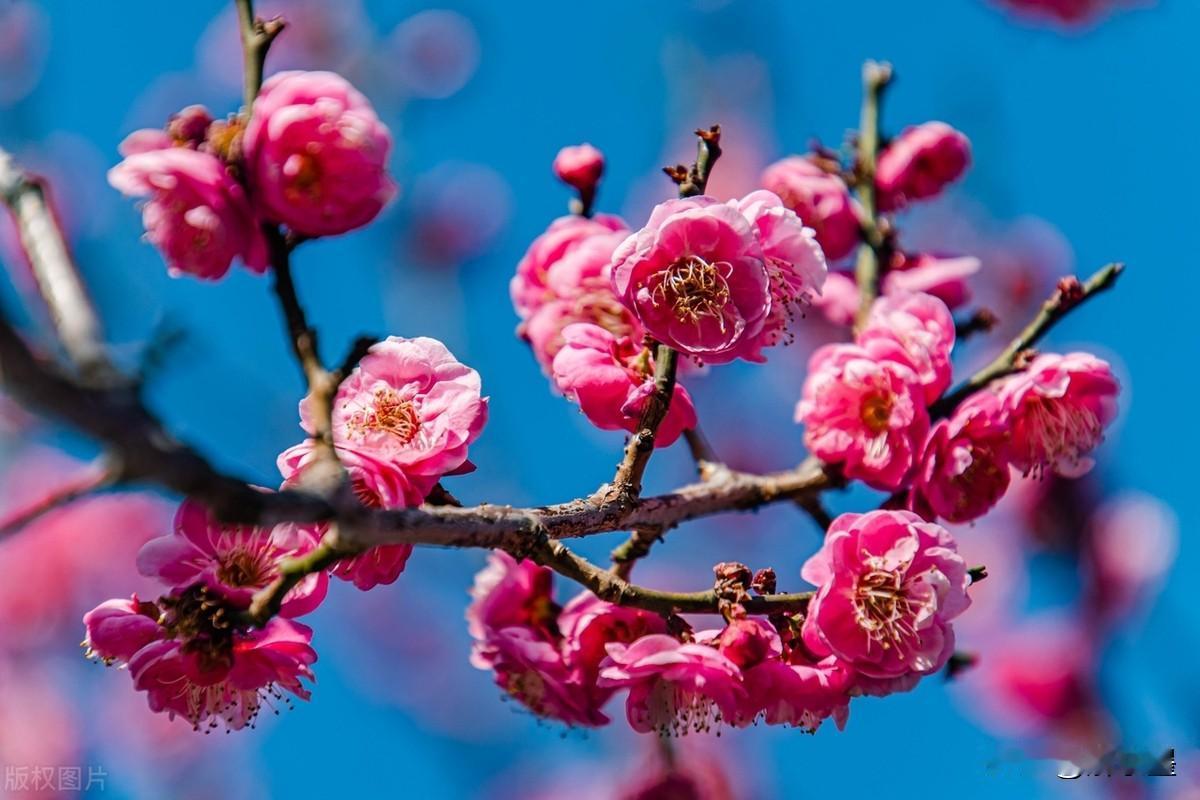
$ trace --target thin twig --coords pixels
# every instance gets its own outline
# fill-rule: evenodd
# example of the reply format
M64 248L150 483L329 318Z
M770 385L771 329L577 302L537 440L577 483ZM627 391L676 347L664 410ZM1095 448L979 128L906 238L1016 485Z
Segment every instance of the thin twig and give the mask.
M610 499L628 503L640 496L644 471L654 450L658 428L668 412L676 381L677 353L673 348L659 343L656 347L654 390L648 397L637 430L627 443L622 460L606 495Z
M668 592L649 589L632 584L613 572L600 568L569 550L560 542L547 539L537 544L528 555L534 560L583 585L601 599L619 605L632 606L666 615L677 613L720 613L721 598L715 590L692 592ZM777 594L747 598L742 604L749 614L764 614L803 611L813 596L812 592L790 594Z
M237 8L244 63L244 97L245 113L249 113L261 87L266 56L272 42L285 27L284 21L277 17L270 20L263 20L256 17L253 8L253 0L234 0Z
M860 303L856 318L856 327L862 327L879 292L879 286L890 257L888 240L877 219L878 207L875 174L880 141L880 114L883 92L892 79L893 73L890 64L867 61L863 68L863 93L856 168L856 192L861 210L860 221L864 243L859 247L855 271L856 280L860 295Z
M1059 321L1071 311L1094 296L1112 287L1125 267L1121 263L1112 263L1100 269L1083 283L1073 276L1062 279L1054 292L1044 303L1036 316L993 361L935 402L930 409L931 418L937 419L948 415L966 398L993 381L1018 371L1021 358Z

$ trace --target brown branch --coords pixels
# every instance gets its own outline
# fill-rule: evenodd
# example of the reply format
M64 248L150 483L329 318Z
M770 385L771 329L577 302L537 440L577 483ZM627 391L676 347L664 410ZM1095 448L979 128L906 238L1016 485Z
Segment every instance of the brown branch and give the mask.
M667 592L649 589L632 584L620 576L591 563L571 551L560 542L545 538L527 552L517 551L514 555L525 555L586 587L601 599L619 605L632 606L666 615L678 613L719 613L722 600L715 590L692 592ZM749 614L766 614L804 611L812 597L812 592L790 594L776 594L747 598L741 603Z
M622 544L612 550L610 557L613 563L612 572L625 580L629 579L632 569L636 561L648 555L654 543L662 539L665 532L662 527L642 527L634 530Z
M1096 295L1112 287L1125 267L1121 263L1112 263L1100 269L1083 283L1073 276L1062 279L1054 292L1043 304L1038 314L993 361L935 402L930 409L931 418L937 419L949 415L964 399L993 381L1019 371L1022 358L1054 325L1074 309Z
M253 8L253 0L234 0L237 8L244 63L244 102L246 115L250 111L261 87L266 56L272 42L285 27L284 21L277 17L270 20L263 20L255 16Z
M657 343L655 359L655 385L653 393L647 398L646 406L639 421L638 429L630 438L625 448L623 458L611 484L604 493L605 499L625 503L631 502L640 496L644 471L654 450L658 427L668 412L676 381L677 353L672 347Z
M47 306L56 335L67 357L80 376L89 383L110 384L117 382L119 376L111 363L103 343L102 326L61 230L47 201L47 187L41 179L23 171L6 151L0 148L0 196L9 208L16 224L22 246L29 260L41 295Z
M867 61L863 68L863 98L858 139L855 188L861 211L860 223L864 242L859 248L855 271L856 280L860 295L860 303L856 318L856 327L862 327L879 292L879 286L890 258L890 242L879 220L875 174L880 141L880 110L883 92L892 79L893 73L890 64Z
M715 452L707 438L697 425L695 428L685 430L683 435L696 465L699 476L702 480L706 480L724 466Z

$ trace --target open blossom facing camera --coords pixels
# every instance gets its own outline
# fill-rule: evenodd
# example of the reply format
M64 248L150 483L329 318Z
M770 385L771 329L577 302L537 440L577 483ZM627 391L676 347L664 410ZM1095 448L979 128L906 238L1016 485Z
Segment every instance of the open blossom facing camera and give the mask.
M980 392L961 404L948 419L940 420L931 431L914 480L910 507L931 519L937 517L956 523L968 522L983 515L1002 498L1010 483L1010 436L1009 421L1002 412L998 398L990 392Z
M815 655L834 654L867 678L892 679L928 674L942 668L953 649L954 639L950 622L971 604L966 590L970 581L964 561L957 553L954 541L948 531L907 511L874 511L863 514L843 514L832 523L821 550L806 562L801 573L805 580L819 587L803 626L804 642Z
M253 196L266 219L283 224L295 232L311 236L338 235L371 222L396 192L386 170L392 137L366 98L343 78L331 72L288 71L275 74L264 83L245 128L242 148Z
M586 417L600 429L636 431L647 401L654 388L654 364L650 352L639 342L615 336L597 325L579 323L570 325L563 330L564 344L553 360L553 376L556 387L568 398L577 403ZM673 444L683 431L696 425L696 413L690 396L683 386L676 383L667 414L658 430L655 445L660 448Z
M771 309L770 278L762 248L750 223L738 209L709 197L701 196L664 202L655 207L645 227L628 237L614 253L612 278L615 292L636 315L648 334L661 342L710 364L732 361L762 329Z
M846 184L839 176L826 172L808 158L794 155L774 163L763 172L760 182L765 189L777 195L785 206L795 212L804 223L811 228L826 257L831 261L836 261L852 253L860 241L860 224L856 208Z
M120 147L125 159L108 173L109 182L125 195L148 198L143 207L143 219L147 239L161 251L172 275L188 274L205 279L218 279L225 275L236 258L254 272L265 271L268 261L267 248L256 218L242 188L229 173L224 163L213 154L176 145L163 131L147 131L132 133Z
M940 194L946 186L958 179L968 168L971 157L970 144L966 136L943 122L929 122L908 128L892 141L879 156L876 172L876 183L879 196L879 205L882 210L898 210L912 201L930 198Z
M320 541L308 528L287 523L271 528L229 525L218 522L205 507L196 501L184 500L176 514L173 533L147 541L138 555L138 566L143 575L159 579L165 585L182 590L201 583L239 608L248 607L254 593L264 588L279 576L281 561L310 552ZM324 599L327 589L327 577L323 572L306 576L284 599L280 613L288 617L300 616L314 610Z
M1094 463L1088 454L1102 442L1104 430L1116 417L1119 386L1107 362L1085 353L1072 353L1067 355L1047 354L1039 356L1024 370L1007 378L994 389L1011 426L1013 463L1027 474L1039 475L1051 469L1067 477L1077 477L1089 471Z
M472 468L467 459L469 445L479 437L487 420L487 398L482 397L479 373L459 362L442 342L424 337L409 339L393 336L374 345L340 386L334 400L332 416L334 445L338 452L352 453L351 462L359 465L365 477L377 472L385 475L367 480L371 490L388 479L402 486L409 483L423 499L442 476ZM314 430L310 397L300 404L301 425L311 434ZM280 465L301 464L294 449ZM312 440L296 447L312 449ZM399 500L400 491L386 493Z
M805 442L811 453L828 462L843 464L846 476L863 481L874 488L892 492L901 486L910 474L929 426L922 388L915 373L906 365L894 361L877 359L863 347L849 343L821 347L810 357L808 374L796 412L796 421L805 424Z

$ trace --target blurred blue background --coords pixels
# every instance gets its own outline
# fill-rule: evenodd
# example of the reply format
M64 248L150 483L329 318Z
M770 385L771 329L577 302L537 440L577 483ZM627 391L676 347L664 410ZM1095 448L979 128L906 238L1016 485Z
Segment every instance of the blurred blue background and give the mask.
M589 493L612 473L622 437L594 431L571 405L554 396L515 328L506 285L525 247L567 204L548 166L559 146L590 140L609 159L598 207L626 215L632 225L673 188L658 168L690 157L692 128L721 121L727 150L713 191L747 191L766 162L806 149L812 136L835 148L858 119L860 63L867 57L892 61L899 76L885 103L886 130L939 118L967 133L976 164L950 196L902 221L926 247L1020 249L1029 230L1057 274L1122 259L1130 266L1118 289L1070 318L1052 335L1055 347L1087 346L1114 360L1126 386L1122 416L1102 456L1106 484L1153 493L1177 511L1182 543L1174 571L1155 604L1111 641L1102 659L1101 688L1130 749L1178 748L1182 767L1200 732L1194 657L1200 626L1191 610L1190 581L1200 562L1185 533L1193 529L1199 350L1188 278L1195 267L1195 133L1200 127L1194 47L1200 4L1169 0L1072 32L1017 21L985 0L930 3L713 0L585 3L443 2L456 16L417 16L426 4L376 0L362 3L281 2L264 8L297 14L304 40L267 63L339 69L368 94L397 137L392 167L403 193L377 223L356 234L304 246L296 258L296 279L330 361L359 333L436 336L483 375L492 418L471 456L480 470L450 485L462 500L537 505ZM151 384L151 401L173 428L227 468L263 485L276 485L275 455L301 438L295 406L302 388L267 281L239 270L217 285L167 277L157 251L140 241L140 216L103 179L123 136L192 102L204 102L218 116L239 106L237 46L226 3L85 3L51 0L37 4L36 46L17 63L40 74L0 115L0 141L53 179L81 264L120 355L134 365L144 344L168 328L185 334ZM141 759L107 741L103 693L131 693L126 675L95 669L77 698L85 762L106 766L106 797L555 797L554 780L587 797L587 783L619 778L646 745L618 724L593 733L563 732L501 702L488 674L470 669L463 609L483 553L418 551L397 584L363 595L341 582L311 622L321 657L314 699L253 730L203 746L221 769L157 770L152 742ZM1087 786L1054 779L1055 763L1019 759L994 768L1013 748L967 713L972 703L934 677L910 694L855 702L846 732L754 728L709 743L747 797L803 797L885 782L892 796L1052 797L1111 790L1101 777ZM779 469L802 459L801 430L790 421L810 344L803 339L762 368L720 368L694 382L700 414L719 451L740 465ZM791 508L729 517L674 531L638 575L641 581L699 589L713 561L734 558L777 569L786 588L819 540L811 522ZM1034 559L1023 608L1072 602L1059 565ZM651 464L651 489L665 489L692 478L685 452L667 452ZM610 536L584 549L599 559L620 539ZM14 309L25 291L17 279L3 300ZM865 496L836 499L846 509Z

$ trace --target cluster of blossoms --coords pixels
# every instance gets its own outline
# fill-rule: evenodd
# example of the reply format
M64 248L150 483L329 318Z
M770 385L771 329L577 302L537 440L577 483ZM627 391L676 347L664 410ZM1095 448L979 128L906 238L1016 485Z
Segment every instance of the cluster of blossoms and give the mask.
M236 258L253 272L265 272L269 262L268 243L262 232L263 223L281 224L302 238L345 233L372 221L396 191L385 169L391 146L391 136L366 99L340 76L326 72L280 72L266 81L249 114L215 121L204 107L190 106L174 116L163 130L140 130L128 136L119 149L126 158L108 173L111 184L126 195L149 198L142 209L146 236L162 253L172 274L187 273L203 279L223 278Z
M830 716L843 727L852 696L905 691L946 664L955 644L950 621L968 607L969 574L948 531L909 512L880 510L864 514L845 514L833 522L823 548L804 565L802 576L818 588L805 614L753 617L733 603L724 628L673 635L660 616L607 603L586 591L561 608L554 603L550 570L498 553L477 577L467 617L475 644L471 659L477 667L494 670L498 686L537 715L583 727L607 724L602 707L618 689L626 689L626 715L635 731L674 734L708 730L719 724L743 727L760 721L814 730ZM741 565L721 565L725 569L750 575Z
M1107 363L1086 353L1040 355L1025 369L975 393L932 427L927 407L943 394L951 379L950 353L955 341L954 321L944 304L929 294L897 294L879 299L854 343L821 346L812 356L796 419L805 425L805 442L812 453L827 462L842 465L846 476L883 491L907 489L909 507L927 518L959 523L976 519L994 506L1008 489L1012 468L1033 476L1051 470L1066 476L1080 476L1093 465L1088 455L1102 440L1105 427L1115 418L1119 387Z
M790 156L771 165L761 175L762 186L773 192L811 228L831 265L840 262L862 245L861 210L849 191L857 177L828 155L814 152L801 156ZM878 207L884 211L900 211L915 201L936 197L964 174L970 164L970 143L963 134L944 123L934 121L911 127L892 140L879 154L875 180ZM971 299L967 279L981 267L975 257L928 253L908 253L893 245L890 261L884 268L881 293L923 292L936 296L954 310ZM829 272L825 290L815 304L834 325L850 325L859 305L859 290L852 270L834 269Z
M953 376L954 308L968 300L966 277L980 267L976 259L903 252L891 225L868 219L849 191L865 174L861 164L844 167L823 151L778 162L763 174L764 188L730 200L708 196L699 163L677 179L682 197L658 204L636 231L616 216L591 213L605 159L593 146L564 148L554 163L555 174L578 193L571 215L557 219L530 245L509 285L519 330L555 387L599 429L653 434L654 446L667 447L698 425L695 403L675 377L676 353L687 380L718 364L766 361L766 350L793 341L792 322L810 304L842 324L863 315L850 343L829 344L814 351L796 413L809 451L835 473L894 495L880 510L839 516L800 574L815 590L772 605L776 576L734 563L718 564L716 598L725 626L698 632L676 614L611 603L586 590L562 606L555 603L552 568L496 550L474 584L468 616L474 666L493 671L502 690L538 716L588 728L609 722L603 706L625 689L626 717L636 731L669 734L762 722L816 730L827 717L844 726L851 697L906 691L947 664L954 647L953 620L969 606L970 574L951 534L937 523L973 520L1001 499L1013 472L1081 474L1115 413L1118 387L1107 364L1087 354L1041 355L942 411ZM173 532L142 547L138 568L166 588L156 600L110 599L85 616L89 654L126 667L153 709L185 717L197 727L241 728L288 695L306 698L316 656L310 629L294 621L323 602L332 575L364 590L399 579L413 546L386 544L334 561L308 558L312 571L293 584L296 558L337 555L326 525L235 526L188 500L178 510ZM287 268L280 256L305 239L344 233L373 220L395 191L385 169L391 138L364 97L331 73L287 72L270 77L244 113L217 122L199 106L180 111L162 131L140 131L127 138L110 181L125 193L145 197L144 226L173 272L219 279L237 258L253 271ZM316 381L298 411L307 439L278 455L282 489L325 487L333 455L363 509L415 508L438 496L441 478L474 470L468 452L488 421L480 376L434 339L390 337L371 346L329 393ZM936 196L964 173L971 159L968 139L942 122L909 127L881 150L870 175L880 214ZM866 312L852 274L828 267L857 249L878 262L880 296ZM713 159L719 154L719 128L700 134ZM274 586L278 607L259 607ZM1063 298L1080 287L1064 282Z
M279 577L282 563L316 549L325 533L323 527L285 524L270 529L222 524L194 501L185 501L177 513L174 534L149 541L138 555L139 570L168 586L169 592L154 602L110 599L86 616L88 652L108 663L127 665L138 689L147 692L151 708L183 716L195 725L241 727L253 722L263 702L282 697L280 689L308 698L299 678L312 678L311 630L291 619L313 611L326 596L329 573L364 590L396 581L412 551L411 545L384 545L339 561L327 572L310 573L283 597L278 616L256 630L242 620L254 597ZM466 453L486 422L487 399L480 396L479 374L455 360L443 344L431 339L390 338L373 346L341 386L333 403L334 447L360 500L370 507L397 508L419 505L442 476L471 469ZM314 441L310 438L279 456L284 488L299 484L313 460ZM300 406L302 425L311 428L307 398Z

